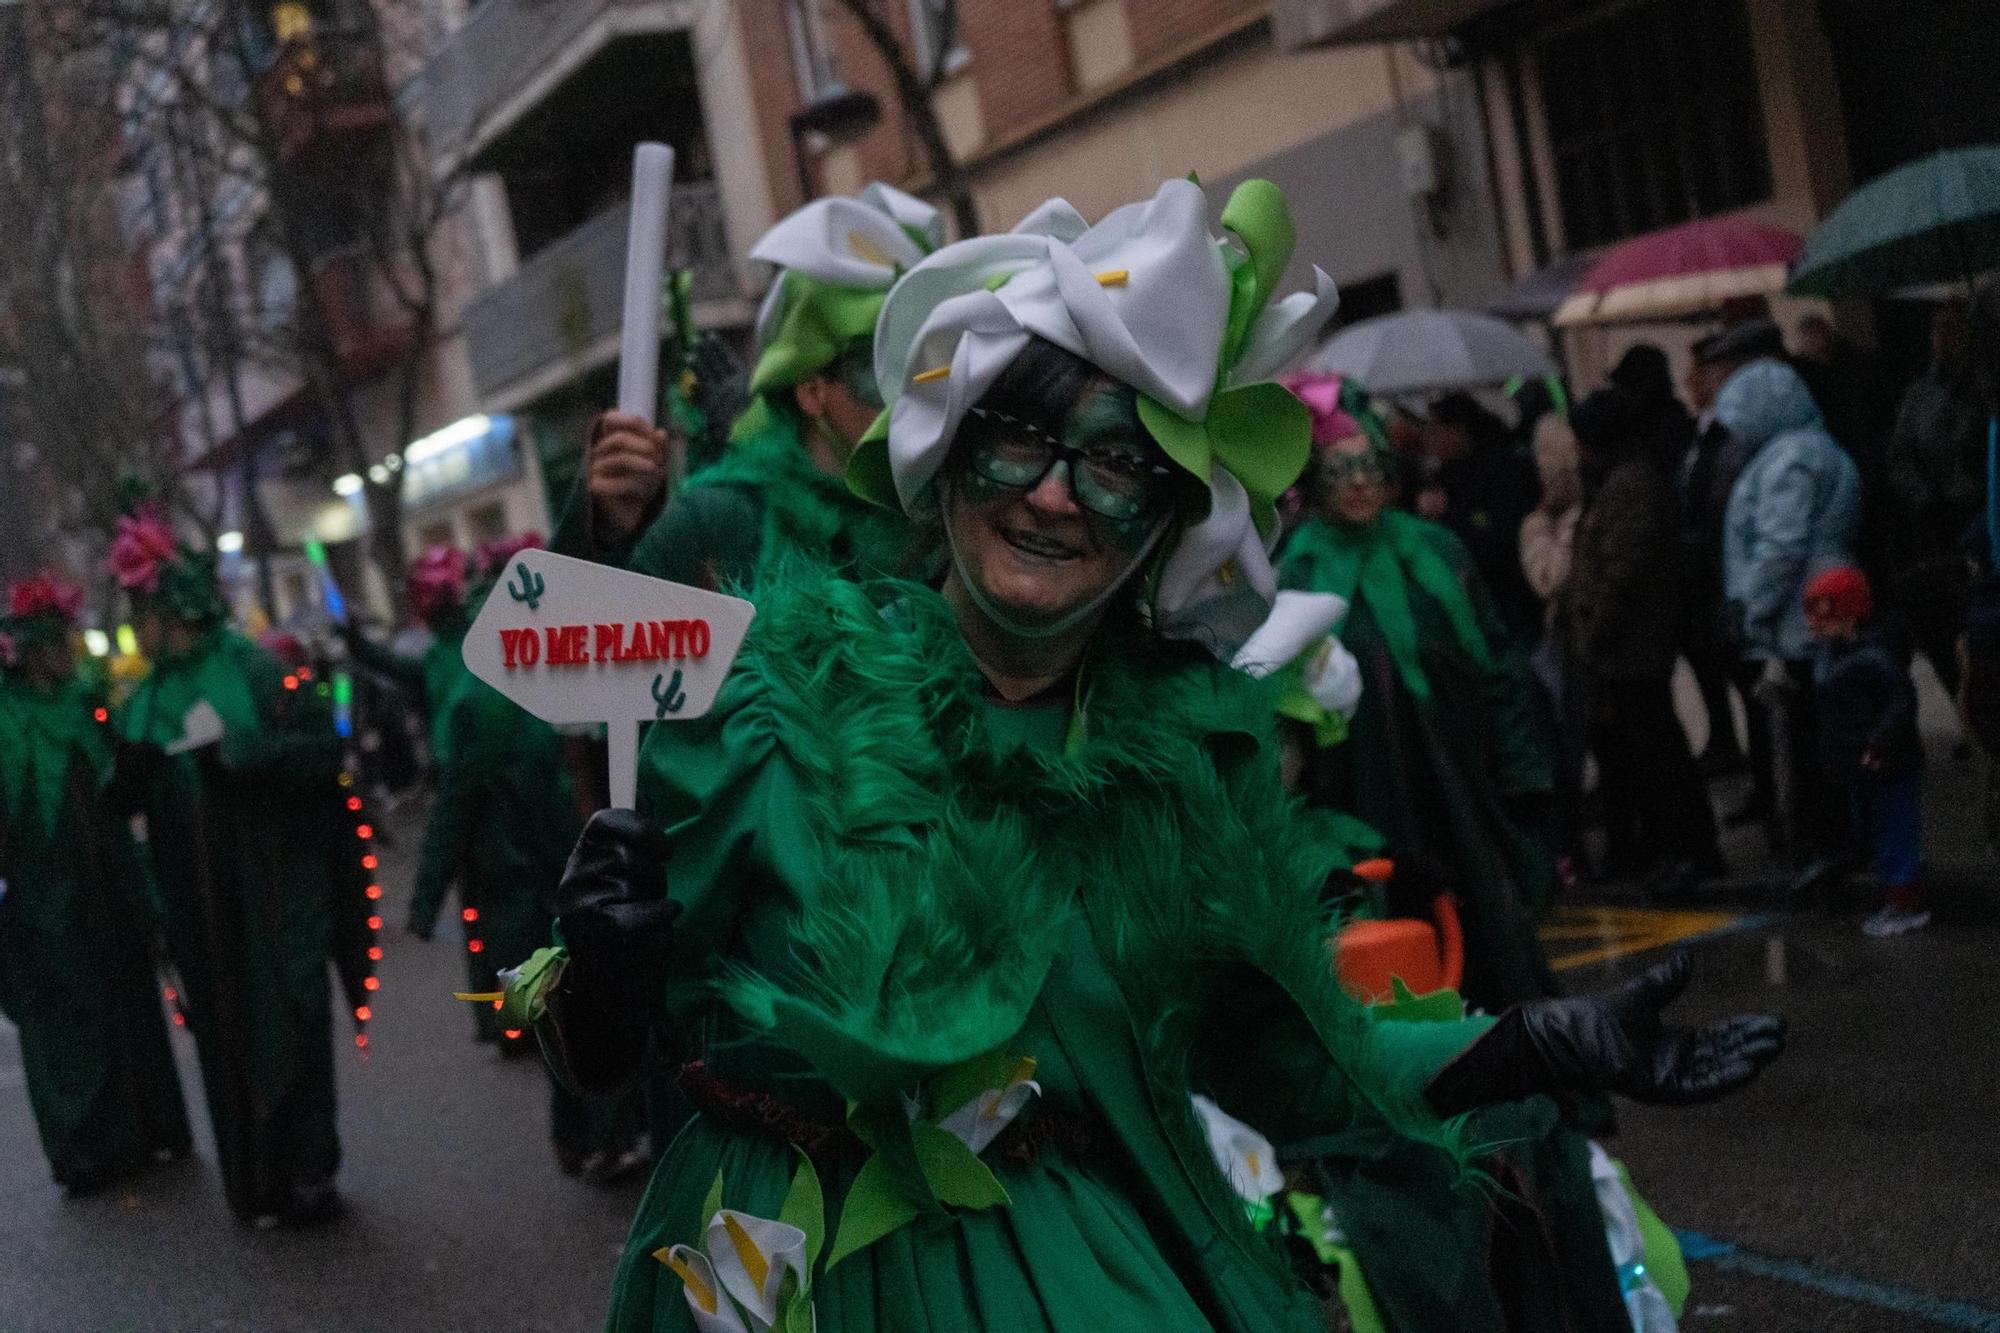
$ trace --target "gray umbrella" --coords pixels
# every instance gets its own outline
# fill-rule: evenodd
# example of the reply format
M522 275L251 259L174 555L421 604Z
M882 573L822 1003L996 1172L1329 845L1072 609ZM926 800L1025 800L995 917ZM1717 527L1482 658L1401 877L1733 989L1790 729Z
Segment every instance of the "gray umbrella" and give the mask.
M1488 315L1465 311L1412 310L1362 321L1343 330L1308 361L1308 368L1353 378L1377 395L1428 394L1500 384L1516 376L1531 378L1555 372L1551 358L1506 322Z

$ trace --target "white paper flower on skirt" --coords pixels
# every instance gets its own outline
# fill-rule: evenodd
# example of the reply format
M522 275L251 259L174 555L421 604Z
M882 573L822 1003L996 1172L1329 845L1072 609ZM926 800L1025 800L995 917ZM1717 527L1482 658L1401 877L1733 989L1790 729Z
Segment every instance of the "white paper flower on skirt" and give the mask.
M661 1258L682 1280L686 1300L699 1333L766 1333L787 1316L787 1297L809 1287L806 1233L798 1227L728 1209L719 1209L708 1224L701 1250L687 1245L670 1246Z
M981 1154L1040 1092L1040 1085L1031 1078L1036 1065L1032 1059L1022 1058L1006 1081L965 1101L938 1121L939 1127L956 1137L974 1154Z
M1278 592L1269 616L1236 653L1231 665L1258 679L1300 662L1302 684L1315 703L1351 721L1360 700L1363 684L1358 662L1332 632L1349 611L1347 600L1333 594L1287 590Z
M1284 1178L1277 1164L1275 1151L1269 1140L1245 1123L1231 1116L1210 1099L1196 1094L1191 1099L1207 1135L1213 1158L1235 1191L1246 1203L1263 1204L1284 1187Z

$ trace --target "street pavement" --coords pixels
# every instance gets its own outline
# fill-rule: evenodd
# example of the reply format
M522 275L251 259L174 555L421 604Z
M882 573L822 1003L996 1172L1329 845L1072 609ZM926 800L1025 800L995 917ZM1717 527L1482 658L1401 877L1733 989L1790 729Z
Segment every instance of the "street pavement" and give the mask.
M1950 756L1950 720L1934 690L1926 704L1936 923L1927 933L1885 942L1859 935L1867 898L1785 912L1757 888L1665 912L1613 887L1569 907L1549 944L1571 986L1588 990L1661 958L1669 941L1692 940L1698 973L1676 1016L1693 1019L1764 1008L1788 1017L1790 1049L1751 1089L1715 1107L1669 1110L1624 1106L1612 1149L1668 1224L1690 1233L1694 1292L1682 1325L1692 1333L1907 1333L1940 1327L2000 1331L2000 1158L1992 1119L2000 1101L1992 959L2000 954L2000 886L1977 824L1980 759ZM558 1174L546 1145L546 1084L531 1060L507 1061L470 1041L457 939L447 928L428 946L390 931L367 1057L339 1038L346 1216L319 1232L253 1232L230 1221L213 1164L190 1041L174 1033L197 1130L198 1156L103 1197L69 1203L49 1181L28 1114L14 1033L0 1023L0 1333L373 1333L578 1333L600 1327L611 1273L640 1187L594 1188ZM388 821L400 842L383 853L389 922L401 921L420 823L416 810ZM1730 857L1751 882L1773 869L1758 833L1732 834Z

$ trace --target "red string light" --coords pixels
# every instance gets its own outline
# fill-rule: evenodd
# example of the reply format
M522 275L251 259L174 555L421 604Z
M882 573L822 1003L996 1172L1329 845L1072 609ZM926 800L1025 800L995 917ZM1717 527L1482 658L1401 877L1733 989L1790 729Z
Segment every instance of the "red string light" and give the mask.
M504 999L497 999L492 1002L492 1007L495 1012L501 1011L504 1006Z
M365 841L372 839L373 831L372 826L366 823L356 825L356 836L360 839Z
M98 723L102 724L109 721L109 710L101 706L94 709L93 714L94 720Z
M366 953L370 961L380 961L383 957L383 949L379 946L371 946Z
M366 1050L369 1045L369 1036L363 1032L355 1035L354 1042L356 1047L362 1050Z
M362 868L372 871L378 868L379 864L379 858L375 855L371 853L362 857L361 864Z
M363 979L363 986L365 990L372 992L379 990L380 986L380 981L378 977L371 975Z
M383 918L378 915L368 917L366 924L368 929L372 932L379 932L383 927Z
M354 1010L355 1019L360 1022L366 1022L371 1020L372 1016L372 1009L366 1005L356 1006Z
M297 675L300 680L305 681L309 681L313 679L313 672L311 668L307 666L300 666L297 670Z
M504 1029L503 1032L504 1037L509 1040L517 1040L521 1038L523 1034L521 1029Z
M363 802L359 796L349 796L346 802L347 809L352 812L359 812L362 808Z
M472 907L467 907L462 910L461 915L462 920L467 923L471 923L476 922L479 918L479 914L477 909Z
M288 691L295 691L299 688L300 680L298 676L289 674L283 678L283 686Z
M365 897L371 900L379 900L383 895L383 891L380 885L376 884L369 884L364 891Z
M186 1016L176 1011L172 1016L173 1024L177 1027L186 1027Z
M167 1001L171 1003L178 999L178 993L177 989L171 986L164 987L164 994Z
M466 946L469 953L477 954L482 952L484 947L482 940L474 938L468 940Z

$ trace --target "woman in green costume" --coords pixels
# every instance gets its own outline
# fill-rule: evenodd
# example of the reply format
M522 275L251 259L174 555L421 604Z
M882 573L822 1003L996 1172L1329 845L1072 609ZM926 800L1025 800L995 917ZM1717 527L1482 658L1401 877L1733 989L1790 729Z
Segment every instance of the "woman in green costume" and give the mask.
M501 971L519 965L548 940L554 917L552 892L583 821L560 735L469 673L449 704L445 719L451 758L441 771L437 796L425 833L406 929L421 940L430 940L452 883L458 882L466 939L467 992L479 995L498 991ZM556 1159L563 1172L606 1183L628 1176L646 1161L637 1143L643 1119L636 1095L605 1099L583 1097L552 1079L550 1133ZM487 543L478 553L479 578L465 609L473 619L517 552L542 544L538 533ZM524 1030L504 1026L493 1005L481 1001L473 1007L476 1040L497 1043L505 1054L528 1048Z
M120 521L110 560L132 600L140 646L154 666L121 711L117 783L146 819L152 869L161 896L167 944L182 981L189 1027L195 1038L227 1201L238 1220L312 1222L330 1215L338 1204L332 1182L339 1161L328 967L335 940L334 912L349 910L358 891L354 832L342 805L340 748L328 706L273 658L227 628L211 557L181 548L159 512L145 509Z
M111 771L111 750L100 704L76 677L69 640L81 593L46 574L12 584L4 632L17 658L0 684L0 953L0 1009L18 1026L29 1099L54 1179L75 1197L188 1150L190 1134L161 1006L151 949L156 924L141 858L100 790Z
M898 513L868 504L854 495L842 480L847 457L882 407L872 368L872 339L884 297L896 279L936 249L942 237L942 220L933 206L879 182L853 198L819 198L782 220L760 239L750 256L779 268L756 323L757 361L750 378L751 406L735 424L723 458L691 476L667 502L667 435L635 417L608 412L593 423L580 493L556 536L553 549L682 583L712 588L749 586L758 564L799 550L865 576L897 572L909 549L908 530Z
M1554 886L1552 849L1534 829L1553 791L1553 761L1537 725L1525 669L1463 545L1446 528L1390 507L1391 463L1386 451L1341 413L1353 428L1335 432L1323 425L1307 487L1311 512L1286 545L1280 569L1284 587L1336 594L1351 603L1340 638L1361 664L1364 688L1345 743L1318 751L1309 768L1308 789L1316 801L1353 814L1379 830L1399 855L1421 854L1441 866L1459 900L1466 935L1465 990L1470 1002L1492 1009L1555 991L1534 926Z
M1480 1103L1615 1083L1647 1096L1713 1096L1746 1079L1777 1044L1767 1019L1661 1038L1655 1013L1674 977L1612 1000L1546 1002L1493 1022L1373 1020L1342 993L1328 965L1323 887L1346 860L1349 826L1288 801L1269 742L1270 692L1215 657L1276 591L1262 532L1307 450L1303 408L1261 377L1325 321L1332 288L1270 305L1291 241L1281 197L1264 181L1239 189L1212 238L1200 188L1179 180L1088 229L1066 206L1043 211L1034 232L951 246L916 268L885 309L876 365L894 403L849 475L937 524L951 563L942 585L847 581L818 564L765 572L747 650L706 716L653 728L642 752L641 811L604 811L585 829L558 894L562 949L539 954L508 993L568 1075L593 1086L630 1076L654 1020L692 1058L683 1077L700 1111L657 1168L620 1266L612 1330L1320 1330L1320 1311L1249 1224L1210 1154L1189 1097L1199 1091L1274 1137L1348 1162L1398 1205L1349 1231L1393 1328L1479 1330L1510 1327L1483 1270L1485 1194L1454 1187L1481 1136L1532 1132L1532 1113L1458 1119Z

